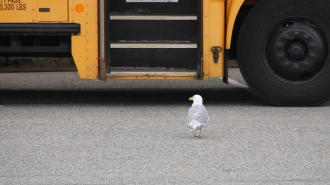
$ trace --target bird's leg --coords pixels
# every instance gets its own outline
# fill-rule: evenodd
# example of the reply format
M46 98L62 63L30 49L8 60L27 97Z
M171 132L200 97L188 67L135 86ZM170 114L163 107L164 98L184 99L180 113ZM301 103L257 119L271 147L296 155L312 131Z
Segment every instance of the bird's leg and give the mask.
M198 138L201 138L201 127L199 130L199 134Z
M194 130L194 137L198 137L196 135L196 130Z

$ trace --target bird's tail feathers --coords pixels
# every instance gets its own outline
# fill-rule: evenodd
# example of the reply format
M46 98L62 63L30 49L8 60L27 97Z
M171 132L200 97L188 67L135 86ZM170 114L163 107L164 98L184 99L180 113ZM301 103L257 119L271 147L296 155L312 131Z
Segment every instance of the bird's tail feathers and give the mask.
M188 124L190 128L191 132L193 130L195 130L200 127L203 126L205 126L205 124L202 124L195 120L192 121Z

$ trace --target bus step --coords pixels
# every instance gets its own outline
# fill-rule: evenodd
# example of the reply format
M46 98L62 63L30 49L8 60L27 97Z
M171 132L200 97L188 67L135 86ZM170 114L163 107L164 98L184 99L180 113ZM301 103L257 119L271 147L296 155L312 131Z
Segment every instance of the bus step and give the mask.
M162 78L166 79L168 77L185 77L195 79L197 76L198 75L196 70L152 70L146 69L130 70L126 70L122 69L124 70L111 70L111 71L108 75L107 73L107 78L113 78L132 77L137 77L135 78L144 77L151 78L153 77L158 78Z
M195 77L200 75L201 63L202 56L201 55L201 1L197 0L187 0L171 1L171 3L164 3L164 1L148 1L140 0L136 1L116 0L111 0L109 3L110 12L106 17L109 22L109 38L110 42L105 44L109 47L109 59L107 64L111 69L110 76L131 76L144 77L148 76L167 77L177 77L184 76ZM159 71L134 71L135 69L166 69ZM125 68L125 72L112 71L117 68ZM178 72L178 69L193 70L192 73L186 71ZM132 73L128 68L133 69Z
M160 43L154 42L124 42L126 43L120 42L110 43L110 48L115 49L122 48L120 49L129 48L134 49L132 48L139 49L150 49L155 48L159 49L163 48L172 49L193 49L197 48L197 43L191 43L173 42L158 42Z
M138 21L145 20L162 21L176 20L181 21L187 21L192 20L190 21L195 21L197 20L197 16L179 15L110 15L110 20L134 20Z

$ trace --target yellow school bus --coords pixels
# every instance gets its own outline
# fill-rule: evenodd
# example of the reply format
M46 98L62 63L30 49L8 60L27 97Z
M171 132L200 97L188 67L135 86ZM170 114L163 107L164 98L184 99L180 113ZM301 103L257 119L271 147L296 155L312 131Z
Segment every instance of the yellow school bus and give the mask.
M251 89L256 95L273 104L283 106L305 106L318 105L327 101L330 96L329 44L330 40L330 0L169 0L0 0L0 57L4 56L45 55L69 53L73 58L78 72L81 79L124 80L205 80L211 78L222 77L224 82L228 84L228 58L237 59L242 75Z

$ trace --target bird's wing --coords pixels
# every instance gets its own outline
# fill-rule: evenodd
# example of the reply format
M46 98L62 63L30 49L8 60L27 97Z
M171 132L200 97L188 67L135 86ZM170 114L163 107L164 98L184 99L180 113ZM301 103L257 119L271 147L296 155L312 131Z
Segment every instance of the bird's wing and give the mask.
M188 124L195 120L196 121L197 121L201 124L207 124L208 120L208 113L206 109L203 105L194 105L188 110L187 119Z

